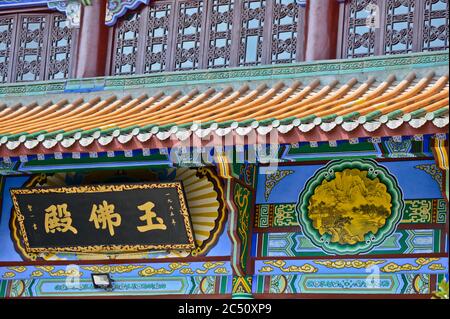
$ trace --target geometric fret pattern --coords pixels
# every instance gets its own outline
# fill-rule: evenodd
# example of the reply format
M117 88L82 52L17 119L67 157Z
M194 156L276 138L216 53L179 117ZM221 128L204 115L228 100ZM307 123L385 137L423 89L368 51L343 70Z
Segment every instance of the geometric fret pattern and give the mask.
M397 230L381 244L370 251L367 255L392 254L423 254L444 252L441 248L441 230L437 229L410 229L408 230ZM260 248L257 252L257 257L270 257L274 258L289 257L316 256L327 256L320 248L313 245L309 239L302 233L296 232L288 233L284 232L276 233L258 233L257 238L260 243Z
M445 199L416 199L414 200L405 200L405 208L401 223L411 224L424 223L436 223L445 224L447 219L448 209ZM277 227L297 227L299 226L295 210L296 204L294 203L285 203L281 204L260 204L256 205L254 224L254 227L260 228Z
M318 274L284 275L256 276L253 288L255 294L349 294L431 294L435 289L431 284L431 277L434 275L415 273L409 274L386 274L380 275L379 281L379 285L369 286L366 281L367 275L363 274L342 274L336 275Z

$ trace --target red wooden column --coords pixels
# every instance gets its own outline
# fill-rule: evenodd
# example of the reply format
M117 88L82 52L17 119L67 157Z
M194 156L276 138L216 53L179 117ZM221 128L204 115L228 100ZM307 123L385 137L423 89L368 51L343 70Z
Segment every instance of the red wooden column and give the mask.
M107 54L108 32L108 28L105 24L106 6L108 0L92 0L92 4L88 6L83 6L81 16L78 48L77 53L77 59L75 67L75 77L80 78L101 76L105 76L105 69Z
M306 4L306 23L305 60L308 61L331 59L336 59L338 29L339 23L339 0L308 0Z

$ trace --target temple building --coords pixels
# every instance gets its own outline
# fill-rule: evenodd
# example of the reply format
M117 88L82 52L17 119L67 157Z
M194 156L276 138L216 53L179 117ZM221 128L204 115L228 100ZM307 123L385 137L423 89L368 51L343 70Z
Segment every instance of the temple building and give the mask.
M89 0L6 0L0 2L0 297L114 297L133 296L153 298L440 298L449 275L449 159L449 0Z

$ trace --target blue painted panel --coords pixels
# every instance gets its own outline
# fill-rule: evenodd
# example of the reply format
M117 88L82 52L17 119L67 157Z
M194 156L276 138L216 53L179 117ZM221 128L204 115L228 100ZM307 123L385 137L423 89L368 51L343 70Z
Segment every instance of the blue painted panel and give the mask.
M404 199L420 199L443 198L438 184L431 175L422 170L415 168L415 166L423 164L435 164L435 160L414 160L410 161L386 162L378 163L384 166L396 177L403 192ZM325 165L296 165L294 166L281 166L277 168L280 170L290 170L295 172L285 177L273 188L267 201L265 198L265 184L266 176L265 172L268 170L273 170L273 168L261 167L259 173L258 179L256 204L275 203L294 203L298 201L299 195L308 179L319 169Z
M297 202L299 195L303 189L306 182L315 172L324 165L309 165L307 166L283 166L279 167L279 170L292 170L295 172L285 177L273 188L268 201L264 199L265 189L266 172L267 168L261 167L259 171L256 201L257 204L270 203L292 203Z
M207 256L231 256L232 249L231 245L231 241L228 235L226 230L228 229L228 221L224 224L223 229L223 231L214 247L212 247L210 251L207 254Z
M392 162L388 162L382 163L397 179L403 193L405 199L414 199L419 198L423 199L438 198L443 198L438 183L429 174L422 170L415 168L416 165L431 164L435 164L435 160L430 160L428 161L414 161Z
M9 223L12 206L13 206L9 190L12 188L17 188L22 186L26 181L29 177L7 177L5 180L4 190L2 196L1 218L0 221L0 261L22 261L22 259L17 253L14 248L10 235Z

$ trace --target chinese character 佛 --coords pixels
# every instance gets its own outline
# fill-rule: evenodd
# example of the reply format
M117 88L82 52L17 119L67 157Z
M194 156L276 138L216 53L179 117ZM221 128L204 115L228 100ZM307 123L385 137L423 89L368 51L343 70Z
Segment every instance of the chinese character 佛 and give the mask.
M156 229L165 230L167 229L167 227L164 223L164 221L161 217L157 217L156 213L152 210L155 206L153 202L149 201L144 204L137 207L140 210L145 211L145 214L139 218L141 220L146 222L147 224L142 226L138 226L137 229L141 232L145 232ZM156 223L152 220L156 217Z
M77 229L72 226L72 220L71 213L67 209L67 204L61 204L59 205L52 205L45 209L45 229L46 233L55 233L55 231L61 232L66 233L64 232L70 231L76 234L78 233Z
M108 227L109 232L112 237L115 233L113 228L121 225L121 217L119 213L114 213L115 206L112 204L108 205L107 201L103 201L103 203L97 206L96 204L93 205L89 221L94 222L96 230L100 228L105 229Z

